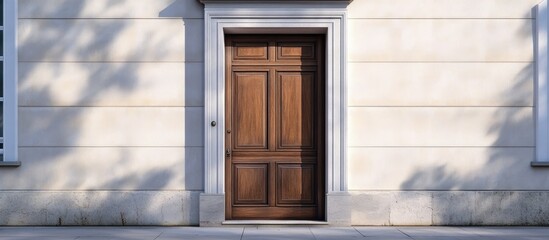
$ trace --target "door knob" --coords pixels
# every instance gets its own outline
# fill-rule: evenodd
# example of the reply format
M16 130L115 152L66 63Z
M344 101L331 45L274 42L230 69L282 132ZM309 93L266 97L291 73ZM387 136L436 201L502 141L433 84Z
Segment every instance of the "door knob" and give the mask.
M230 157L231 155L230 150L228 149L226 149L225 154L226 157Z

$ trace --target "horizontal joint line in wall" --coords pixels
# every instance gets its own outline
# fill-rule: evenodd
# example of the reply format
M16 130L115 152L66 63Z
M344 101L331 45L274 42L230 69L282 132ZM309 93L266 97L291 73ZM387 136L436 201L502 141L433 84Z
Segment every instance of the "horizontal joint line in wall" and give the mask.
M535 146L348 146L348 148L531 148L535 148Z
M77 146L19 146L19 148L204 148L204 146L90 146L81 145Z
M40 106L34 106L20 105L17 107L22 108L204 108L204 106L161 106L157 105L145 106L95 106L91 105L79 106L72 106L60 105Z
M22 191L27 192L98 192L102 191L119 192L202 192L205 190L201 189L57 189L59 190L53 189L47 189L43 190L33 189L2 189L0 192L18 192Z
M387 17L380 17L362 18L348 17L348 20L533 20L536 18L522 18L518 17L502 18L490 18L470 17L434 17L430 18L426 17L393 17L395 18Z
M359 60L349 60L348 63L383 63L387 64L396 63L447 63L445 64L454 63L472 63L470 64L477 63L528 63L534 63L534 61L533 60L529 61L416 61L412 60L408 61L402 60L393 61L389 60L385 61L373 61L363 60L365 61Z
M522 189L493 189L485 190L487 189L482 190L466 189L461 190L457 189L447 189L449 190L443 189L351 189L353 190L348 190L349 192L362 193L387 192L420 192L425 193L425 191L434 192L549 192L547 189L530 189L526 190Z
M410 105L404 106L406 105L398 106L394 105L388 106L358 106L354 105L356 106L347 106L350 108L531 108L535 107L533 105L517 106L496 106L498 105L490 106L477 106L457 105L439 106L419 105Z
M94 61L47 61L49 60L43 61L32 61L20 60L17 62L22 63L160 63L158 64L165 63L204 63L204 61L155 61L151 60L141 61Z
M142 18L136 17L130 17L126 18L120 17L119 18L115 17L96 17L98 18L89 17L75 18L77 17L71 18L29 18L23 17L25 18L18 18L18 20L202 20L205 18L194 18L172 17L140 17Z

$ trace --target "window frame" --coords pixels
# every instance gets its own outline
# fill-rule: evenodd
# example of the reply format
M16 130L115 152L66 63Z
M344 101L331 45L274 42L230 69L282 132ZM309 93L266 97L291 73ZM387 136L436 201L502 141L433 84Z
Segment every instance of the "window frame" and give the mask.
M20 162L18 158L17 113L17 54L17 0L3 0L3 16L4 20L3 25L3 58L2 62L3 66L3 110L2 114L3 120L3 158L0 162L0 166L15 167L19 166Z

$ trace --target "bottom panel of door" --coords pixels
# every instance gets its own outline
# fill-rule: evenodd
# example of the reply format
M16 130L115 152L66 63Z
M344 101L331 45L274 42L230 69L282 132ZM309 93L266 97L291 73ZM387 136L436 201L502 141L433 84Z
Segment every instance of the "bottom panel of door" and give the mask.
M323 214L319 207L324 205L320 195L323 191L319 189L318 182L319 171L316 158L308 158L304 160L300 157L289 158L276 160L262 159L246 159L235 157L237 163L232 163L230 174L228 181L230 192L227 196L227 213L229 219L271 219L320 220Z
M261 208L253 207L233 207L232 211L232 219L238 220L245 219L250 219L263 220L267 219L272 220L319 220L317 215L317 207L265 207Z

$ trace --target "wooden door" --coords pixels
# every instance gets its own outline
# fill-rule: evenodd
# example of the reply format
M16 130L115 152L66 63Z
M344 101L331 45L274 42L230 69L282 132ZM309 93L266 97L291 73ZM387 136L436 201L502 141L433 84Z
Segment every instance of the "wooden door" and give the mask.
M324 68L324 39L322 35L227 35L226 40L226 189L226 219L299 219L320 220L324 219L324 144Z

